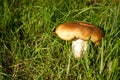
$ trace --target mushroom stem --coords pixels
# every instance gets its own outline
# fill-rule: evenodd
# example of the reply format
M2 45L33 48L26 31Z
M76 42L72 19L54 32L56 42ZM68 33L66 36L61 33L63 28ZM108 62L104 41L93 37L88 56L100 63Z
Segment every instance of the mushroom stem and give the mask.
M87 41L82 40L80 39L76 39L78 40L73 40L72 43L72 50L75 58L79 58L83 56L83 55L87 49Z

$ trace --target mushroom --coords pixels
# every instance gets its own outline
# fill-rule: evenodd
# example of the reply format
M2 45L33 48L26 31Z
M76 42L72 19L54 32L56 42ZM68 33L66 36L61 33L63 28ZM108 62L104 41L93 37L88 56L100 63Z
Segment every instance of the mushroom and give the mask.
M93 25L85 23L86 22L69 22L61 24L55 29L55 32L58 36L59 37L63 40L69 41L72 40L72 52L74 53L74 57L77 58L78 58L82 57L85 52L87 49L87 44L88 40L90 40L97 45L100 45L101 43L102 38L103 36L103 32L97 27Z

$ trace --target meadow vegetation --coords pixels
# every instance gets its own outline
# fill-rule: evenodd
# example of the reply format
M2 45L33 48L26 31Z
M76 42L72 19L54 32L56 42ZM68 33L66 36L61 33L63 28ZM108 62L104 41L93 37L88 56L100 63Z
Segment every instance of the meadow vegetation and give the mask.
M120 78L120 22L120 0L19 0L0 0L0 79L7 80L63 80L119 80ZM89 42L88 49L86 53L82 59L76 60L73 55L71 51L71 41L64 41L58 38L54 32L54 30L60 23L69 22L73 21L82 21L93 24L99 27L103 30L104 34L104 38L103 38L101 47L98 47Z

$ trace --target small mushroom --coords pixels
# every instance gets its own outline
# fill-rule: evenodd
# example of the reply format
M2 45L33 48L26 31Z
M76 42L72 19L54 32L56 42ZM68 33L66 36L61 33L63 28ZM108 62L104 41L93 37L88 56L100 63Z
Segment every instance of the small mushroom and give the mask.
M60 25L56 28L55 32L62 40L66 40L67 41L72 40L72 50L74 54L75 59L76 58L79 58L83 56L83 55L87 49L87 44L88 40L90 40L97 45L100 45L101 43L102 38L103 36L103 32L97 27L93 25L85 23L86 22L67 22L69 23L64 23Z

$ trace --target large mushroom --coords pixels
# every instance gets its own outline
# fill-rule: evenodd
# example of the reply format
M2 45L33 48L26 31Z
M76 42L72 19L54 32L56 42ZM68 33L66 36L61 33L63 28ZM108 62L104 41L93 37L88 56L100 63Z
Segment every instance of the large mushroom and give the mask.
M100 45L101 43L102 38L103 36L103 32L97 27L93 25L85 23L86 22L70 22L61 24L56 28L55 33L63 40L68 40L66 41L72 40L72 50L74 54L75 59L76 58L78 58L82 57L82 56L85 52L87 49L87 44L88 40L90 40L97 45Z

